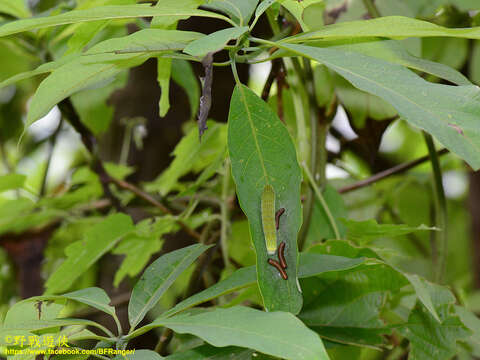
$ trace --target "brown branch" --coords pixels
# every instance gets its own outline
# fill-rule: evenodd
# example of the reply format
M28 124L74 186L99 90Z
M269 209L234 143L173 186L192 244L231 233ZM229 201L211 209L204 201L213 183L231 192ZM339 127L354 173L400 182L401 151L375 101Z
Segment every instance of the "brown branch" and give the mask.
M401 164L376 174L367 179L359 181L350 185L343 187L338 190L339 193L345 193L365 187L383 179L393 175L402 173L427 161L431 158L427 155L412 161ZM449 152L447 149L443 149L437 152L438 156L441 156Z
M277 77L279 72L281 69L282 63L281 59L275 59L270 63L272 64L271 69L268 76L262 91L261 96L262 100L267 101L269 97L272 85Z
M117 185L118 187L129 191L136 195L140 198L151 204L157 208L164 213L173 215L172 211L164 205L162 204L150 195L134 185L123 180L117 179L110 176L110 181ZM192 229L186 224L181 220L175 220L179 226L186 232L190 235L200 241L201 236L199 233Z

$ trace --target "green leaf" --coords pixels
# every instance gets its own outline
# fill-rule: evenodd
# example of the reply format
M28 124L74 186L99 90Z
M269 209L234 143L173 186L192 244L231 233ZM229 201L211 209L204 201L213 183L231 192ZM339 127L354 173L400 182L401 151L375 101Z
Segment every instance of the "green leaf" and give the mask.
M172 64L171 74L173 81L183 88L187 95L189 100L191 112L191 118L195 117L198 111L200 95L200 87L197 79L194 72L191 64L187 61L179 59L173 59Z
M74 282L83 273L106 253L115 246L116 243L124 236L133 230L133 224L131 218L126 215L118 213L108 216L106 219L87 230L83 239L70 245L66 249L67 258L55 272L50 277L46 283L46 293L51 294L61 292L67 290Z
M208 344L207 344L182 352L177 352L167 357L166 359L171 360L206 360L204 359L213 360L226 360L230 359L241 360L251 360L254 352L253 350L230 346L226 347L214 347Z
M93 287L84 289L72 292L61 295L61 297L76 301L87 305L93 307L110 315L115 317L115 308L109 305L111 300L104 290L96 287Z
M136 52L149 52L172 51L181 50L190 42L200 38L204 35L196 32L175 30L155 29L144 29L129 35L105 40L95 45L86 52L87 55L93 55L112 52L118 54Z
M152 7L148 4L141 4L137 5L109 6L96 7L91 9L77 10L70 11L59 15L33 18L14 21L0 26L0 37L31 30L60 25L83 22L112 19L123 19L141 17L170 17L177 16L186 17L195 16L215 18L229 21L225 16L206 11L198 10L193 10L187 11L173 7L168 9Z
M427 311L418 303L409 316L407 324L398 328L399 332L404 336L410 340L410 347L409 360L447 360L456 354L456 342L466 338L471 335L470 331L464 325L457 316L449 314L448 308L444 306L443 310L440 314L441 320L440 324L433 318L431 314Z
M327 338L338 342L362 344L379 345L383 342L379 334L386 331L380 316L381 311L385 303L389 292L395 292L407 284L406 278L387 265L383 264L361 265L353 271L343 273L341 272L327 274L320 279L311 278L306 281L304 288L307 289L304 295L305 304L299 316L301 320Z
M41 320L35 320L27 321L20 323L16 323L4 328L4 330L20 330L35 331L54 328L64 326L79 325L96 327L101 329L103 327L93 321L83 319L67 318L61 318L63 319Z
M173 308L164 313L162 317L171 316L199 304L212 299L241 289L248 286L255 284L256 280L255 267L251 266L237 270L231 275L208 288L186 299L179 303ZM300 253L299 277L302 278L314 276L328 272L342 271L354 268L362 264L365 259L351 259L343 257L309 253Z
M159 251L163 243L162 235L174 231L178 227L174 218L170 216L159 218L152 224L149 218L140 222L136 225L136 232L126 236L112 252L114 254L125 254L126 256L115 275L114 284L117 287L126 275L133 277L140 273L147 264L153 254Z
M389 62L411 68L412 69L434 75L458 85L471 85L472 83L462 74L458 71L448 66L441 63L427 60L411 55L399 41L390 40L376 41L365 41L360 40L356 43L351 43L329 46L329 48L350 51L358 52L364 55L375 57Z
M307 7L317 4L323 3L323 0L307 0L300 2L296 0L279 0L279 3L289 11L295 18L299 23L303 30L304 31L311 30L308 25L304 21L303 14ZM322 16L319 21L323 26L323 18Z
M331 239L335 238L335 234L330 223L323 207L315 196L314 207L307 236L306 247L326 239ZM341 238L345 235L346 229L344 225L339 222L339 219L347 216L347 210L340 194L332 186L327 185L323 193L324 198L338 227Z
M277 356L286 359L298 360L307 359L316 360L329 359L322 342L319 337L292 314L283 312L265 312L245 307L234 307L227 309L218 308L214 310L196 315L181 315L165 319L158 319L153 323L170 328L175 332L192 334L217 347L230 346L240 346L256 350L266 354Z
M241 26L243 25L247 25L252 15L258 4L259 0L213 0L204 5L205 8L207 8L220 11L230 16L232 20Z
M183 51L188 54L199 57L204 57L207 53L212 52L216 52L224 48L230 40L238 39L242 35L250 29L246 26L244 27L233 27L217 31L204 37L194 41L189 44L185 47Z
M170 107L169 93L171 69L172 59L168 58L157 57L157 80L161 89L161 94L159 104L159 116L164 117L167 113Z
M372 37L400 38L413 37L450 37L480 39L480 27L454 29L456 28L446 28L429 22L401 16L388 16L367 20L343 22L325 26L320 30L305 33L285 39L284 42L300 42L323 39L335 40L342 39L350 39Z
M26 179L26 176L22 174L8 174L6 175L0 176L0 192L6 191L8 190L17 189L23 187L23 185Z
M153 308L164 293L168 289L181 273L187 269L200 255L210 247L201 244L197 244L174 251L164 255L155 261L147 268L142 276L133 289L128 308L129 321L132 328L135 328L145 316L149 310Z
M67 97L78 91L94 85L113 77L123 70L143 63L148 58L144 55L120 54L99 54L86 57L82 56L63 66L55 70L41 83L32 99L26 122L27 127L48 113L51 108Z
M300 45L285 45L280 46L312 59L321 62L348 80L356 87L379 97L391 104L398 110L399 114L412 124L432 134L442 144L465 160L475 169L480 169L480 159L478 155L480 148L480 133L476 125L480 104L477 99L480 95L479 87L475 86L452 86L429 83L410 71L400 66L388 63L378 59L362 55L330 49L324 49Z
M164 117L167 113L170 107L169 95L170 79L172 68L172 59L163 59L159 57L157 59L157 80L161 89L161 94L159 106L159 113L160 117ZM159 9L180 8L186 11L191 11L195 9L205 1L202 0L166 0L162 1L158 1L155 8ZM185 19L185 17L171 17L167 18L163 17L153 17L151 24L151 28L176 28L178 20Z
M320 29L324 26L324 13L326 5L322 0L321 2L317 2L305 7L302 14L302 18L305 25L306 25L305 30L308 30L312 31Z
M462 322L472 333L471 337L466 340L467 344L472 348L472 356L480 356L480 319L472 312L463 307L459 306L455 306L455 312L459 317Z
M163 0L157 2L155 6L156 9L165 11L169 11L169 9L181 9L186 12L193 11L205 2L205 0ZM167 17L159 16L153 18L151 24L151 28L169 28L173 27L176 28L176 25L179 20L183 20L188 18L188 16L175 16Z
M179 178L191 171L197 173L212 163L219 155L224 153L226 144L226 136L227 128L224 124L207 121L209 129L204 135L200 143L198 139L198 129L192 128L182 139L176 146L173 152L175 158L167 169L156 179L151 183L146 186L148 191L157 191L161 194L164 195L171 191L177 184Z
M63 57L59 60L45 63L33 70L20 73L13 76L4 80L4 81L0 82L0 89L26 79L52 71L56 69L69 62L77 56L75 55L71 55L69 56Z
M151 350L135 350L134 354L118 355L113 359L123 360L121 359L134 360L157 360L166 359L158 354L158 353Z
M26 4L24 0L0 0L0 13L2 13L10 15L14 17L21 18L29 17L30 13L27 8Z
M41 297L35 297L20 301L11 306L8 311L3 322L3 326L7 328L15 326L16 324L29 322L39 320L49 320L57 318L59 314L65 306L65 301L43 301Z
M347 238L358 243L363 244L369 243L371 240L383 237L395 237L405 235L416 231L437 230L439 229L422 225L413 227L405 224L378 224L376 220L372 219L365 221L356 221L348 219L342 219L342 222L347 226Z
M286 128L269 106L245 85L236 85L231 99L228 123L228 144L232 167L232 172L237 188L237 193L240 205L249 220L251 234L257 257L257 277L265 308L269 311L282 310L298 314L302 305L302 297L297 280L297 238L301 223L302 214L300 196L301 173L294 144ZM261 195L266 184L274 187L276 210L283 207L285 211L281 218L280 228L277 232L278 244L283 241L286 243L286 256L288 280L283 280L276 269L268 264L268 258L261 218Z

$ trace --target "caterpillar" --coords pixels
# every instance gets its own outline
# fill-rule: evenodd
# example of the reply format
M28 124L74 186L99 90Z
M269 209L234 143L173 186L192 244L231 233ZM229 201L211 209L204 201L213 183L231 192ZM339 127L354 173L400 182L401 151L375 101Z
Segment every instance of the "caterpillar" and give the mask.
M262 223L266 246L267 251L269 255L275 254L277 247L276 231L275 214L275 193L273 187L268 184L264 186L261 198L261 211Z

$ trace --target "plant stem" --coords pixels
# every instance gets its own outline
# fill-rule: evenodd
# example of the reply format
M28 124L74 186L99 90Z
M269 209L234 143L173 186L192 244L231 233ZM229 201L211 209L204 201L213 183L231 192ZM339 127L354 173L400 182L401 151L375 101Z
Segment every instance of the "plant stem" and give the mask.
M320 190L316 184L311 173L310 172L307 165L304 162L302 165L305 173L309 182L321 204L326 214L331 227L334 233L336 239L341 239L339 231L337 225L333 216Z
M429 160L431 158L427 155L419 158L415 160L401 164L386 170L378 173L364 180L359 181L350 185L338 189L338 193L345 193L365 187L384 179L390 176L399 174L411 169ZM437 156L439 157L450 152L446 149L443 149L436 152Z
M46 163L44 174L42 180L39 196L42 197L45 195L47 187L47 180L53 154L54 151L57 138L58 135L61 130L63 124L63 120L60 116L59 123L57 127L57 128L52 135L48 142L47 158Z
M373 0L363 0L363 3L367 10L369 14L372 18L376 18L381 17L381 15Z
M228 247L227 240L229 224L229 206L228 201L230 177L230 161L228 157L225 161L223 178L222 185L221 213L221 232L220 241L222 254L225 267L229 268L230 265L228 253Z
M433 174L433 183L436 226L442 229L436 233L436 240L438 251L438 259L432 258L432 260L435 265L434 273L435 281L439 283L442 283L444 279L447 251L448 247L447 226L448 221L447 206L445 194L442 181L442 174L438 155L431 135L423 131L424 138L428 148Z

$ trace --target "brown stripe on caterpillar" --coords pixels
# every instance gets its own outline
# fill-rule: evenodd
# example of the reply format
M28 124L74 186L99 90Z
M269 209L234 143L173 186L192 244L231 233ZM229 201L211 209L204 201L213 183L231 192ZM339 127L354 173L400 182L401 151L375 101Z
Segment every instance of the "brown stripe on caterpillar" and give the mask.
M285 212L285 208L280 208L275 214L275 219L276 227L277 231L279 228L279 224L280 216Z
M278 249L278 256L279 262L282 268L285 269L287 268L287 264L286 262L284 253L285 249L286 243L282 241L279 246Z
M277 269L280 274L284 280L286 280L288 279L288 275L278 262L272 259L268 259L268 263Z

